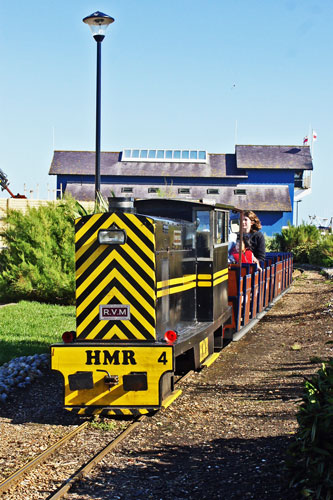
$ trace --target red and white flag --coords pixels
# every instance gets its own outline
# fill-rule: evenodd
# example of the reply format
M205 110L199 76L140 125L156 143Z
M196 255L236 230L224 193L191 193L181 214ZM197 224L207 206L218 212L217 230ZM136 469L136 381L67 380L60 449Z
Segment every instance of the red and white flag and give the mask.
M317 140L317 134L313 129L312 134L312 140L315 141Z
M305 137L304 137L303 141L303 145L307 145L308 143L308 136L307 136Z

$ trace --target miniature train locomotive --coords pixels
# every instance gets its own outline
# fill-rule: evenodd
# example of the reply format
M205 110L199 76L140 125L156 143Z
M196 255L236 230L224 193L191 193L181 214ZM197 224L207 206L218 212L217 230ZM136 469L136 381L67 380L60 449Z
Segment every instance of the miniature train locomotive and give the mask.
M81 414L136 415L166 407L181 393L174 388L174 375L202 367L214 361L223 345L224 334L232 335L254 317L248 306L250 297L260 305L254 311L264 308L265 299L264 286L259 287L265 272L258 272L255 267L245 271L246 280L250 275L255 287L249 294L245 285L243 293L244 270L239 266L228 270L228 232L230 207L222 205L211 205L195 201L159 199L141 200L109 198L109 212L85 216L75 221L76 303L76 332L65 332L62 344L51 345L51 368L60 372L64 380L64 408ZM228 294L228 278L231 271L233 286L237 288L235 297ZM290 283L284 278L281 290Z

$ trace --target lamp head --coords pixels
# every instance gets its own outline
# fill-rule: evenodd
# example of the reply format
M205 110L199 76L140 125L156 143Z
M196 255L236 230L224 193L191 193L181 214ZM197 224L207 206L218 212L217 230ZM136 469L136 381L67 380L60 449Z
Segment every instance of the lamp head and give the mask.
M106 30L109 25L114 22L114 18L101 12L97 11L90 15L84 18L83 22L89 25L93 36L95 40L100 42L104 39Z

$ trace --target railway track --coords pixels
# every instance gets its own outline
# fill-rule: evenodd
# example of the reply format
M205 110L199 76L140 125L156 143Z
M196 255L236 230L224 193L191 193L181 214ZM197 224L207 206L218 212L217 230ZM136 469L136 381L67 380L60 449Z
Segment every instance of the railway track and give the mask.
M85 422L75 429L67 434L54 444L46 449L40 454L33 459L22 467L16 471L7 478L0 483L0 492L1 494L7 491L13 487L22 480L25 475L31 470L37 467L41 464L67 442L71 440L74 436L81 432L89 423L89 421L85 421Z
M57 500L63 498L66 493L71 489L74 484L91 471L94 466L103 460L103 458L128 436L148 415L141 415L134 420L121 432L97 453L87 462L79 467L71 476L67 478L57 490L48 497L48 500ZM10 490L19 484L27 474L45 462L49 457L57 452L65 443L69 443L76 436L89 426L92 420L88 420L64 436L33 459L12 474L0 483L0 495ZM192 372L191 371L176 379L175 386L188 378Z

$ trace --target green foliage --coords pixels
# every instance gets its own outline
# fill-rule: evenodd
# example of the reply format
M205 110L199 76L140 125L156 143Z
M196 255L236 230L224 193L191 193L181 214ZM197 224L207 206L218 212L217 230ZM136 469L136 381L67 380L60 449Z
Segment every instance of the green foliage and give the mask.
M306 380L301 404L297 416L299 426L295 441L290 447L288 452L290 458L287 464L292 477L290 486L294 487L304 496L312 499L327 500L333 498L333 357L322 364L322 368L310 379Z
M312 264L322 265L326 267L333 267L333 234L328 234L321 238L318 244L317 248L313 249L310 253L310 260Z
M72 199L66 199L56 204L52 203L36 208L29 208L25 214L19 211L10 210L5 218L6 228L2 234L7 248L0 255L0 301L5 302L22 299L35 300L42 302L70 304L74 303L75 287L74 258L74 220L78 207L76 202Z
M319 229L312 225L303 224L299 226L293 226L289 223L287 228L283 228L280 234L275 234L269 245L270 251L292 252L294 256L294 261L296 262L313 264L326 266L329 267L333 266L333 234L328 234L322 235Z
M266 252L275 252L279 251L279 248L276 242L276 240L274 236L267 236L264 232L265 242Z
M85 208L82 204L77 201L73 202L75 203L75 213L74 211L75 218L81 217L92 214L108 212L108 200L105 198L103 196L100 192L97 193L97 197L95 200L93 208L89 209ZM113 191L111 191L111 196L115 198L115 195Z
M94 420L90 422L90 426L101 431L113 431L117 429L124 430L125 430L128 425L125 421L120 423L113 420L107 421L95 415Z
M92 210L88 210L82 205L69 196L55 204L51 202L47 205L36 208L29 207L26 213L14 210L9 211L5 220L6 228L1 235L5 241L6 250L0 253L0 302L17 301L21 299L52 303L69 304L74 304L75 297L74 232L74 219L93 213L105 212L108 208L107 201L100 194Z

